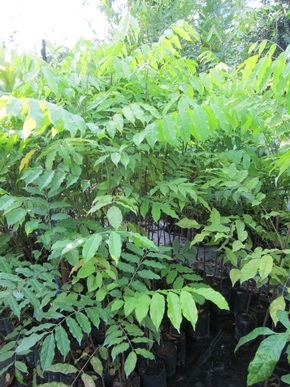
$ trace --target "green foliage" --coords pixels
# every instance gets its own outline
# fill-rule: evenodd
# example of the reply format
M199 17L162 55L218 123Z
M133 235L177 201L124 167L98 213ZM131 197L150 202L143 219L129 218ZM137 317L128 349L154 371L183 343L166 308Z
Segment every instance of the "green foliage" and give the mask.
M278 320L283 324L286 329L286 332L277 333L268 328L257 328L239 340L236 350L241 346L256 338L260 335L269 336L262 341L259 346L254 358L249 366L249 371L247 381L247 385L250 386L265 380L270 377L280 357L285 346L290 340L290 329L289 314L283 310L278 313ZM283 376L285 382L289 378L289 374Z
M26 373L25 363L15 362L12 353L24 355L38 345L40 352L40 366L44 372L59 363L58 354L67 361L74 340L79 343L101 325L107 325L104 347L114 362L123 358L123 378L128 377L135 367L138 356L152 358L150 347L159 337L163 316L178 330L184 317L195 327L198 316L198 305L208 300L222 309L229 309L225 299L183 263L196 257L196 244L205 243L216 247L233 268L230 274L233 284L253 279L259 288L267 282L277 290L282 283L284 292L271 302L270 313L275 322L279 317L279 310L284 308L289 278L289 162L289 130L287 126L289 115L289 64L287 51L274 58L275 45L268 46L263 42L254 49L258 51L232 70L220 63L206 71L204 56L195 61L183 56L183 40L194 43L204 40L187 22L176 22L158 41L135 48L123 38L97 47L90 42L82 41L58 63L41 64L31 57L16 70L13 85L0 95L0 272L0 307L16 324L13 340L0 350L2 358L7 359L21 372ZM192 241L184 245L172 240L172 246L163 246L152 230L170 225L192 232ZM98 352L88 354L93 368L103 373ZM83 383L90 383L90 376L80 370Z

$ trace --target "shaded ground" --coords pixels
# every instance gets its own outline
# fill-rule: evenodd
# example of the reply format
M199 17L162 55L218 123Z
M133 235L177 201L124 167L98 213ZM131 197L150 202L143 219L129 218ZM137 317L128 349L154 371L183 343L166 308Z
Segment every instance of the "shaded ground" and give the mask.
M227 321L219 321L218 325L214 327L215 334L208 339L201 339L197 340L193 338L187 337L187 353L186 364L178 369L177 373L168 382L168 387L241 387L246 386L246 382L247 368L249 363L253 357L255 351L248 349L239 351L237 355L234 354L234 349L236 345L236 341L233 335L233 329L230 325L231 317L229 316ZM218 332L215 331L218 327Z
M254 357L258 344L257 342L249 347L241 347L235 355L234 350L237 342L234 337L233 321L231 316L223 319L215 317L211 324L213 333L209 339L205 339L195 340L187 337L187 354L186 363L183 367L179 367L175 375L168 380L167 387L246 387L247 373L247 369L250 362ZM279 363L274 372L280 376L289 372L287 363ZM264 387L264 383L260 383L254 386ZM288 386L281 382L280 386Z

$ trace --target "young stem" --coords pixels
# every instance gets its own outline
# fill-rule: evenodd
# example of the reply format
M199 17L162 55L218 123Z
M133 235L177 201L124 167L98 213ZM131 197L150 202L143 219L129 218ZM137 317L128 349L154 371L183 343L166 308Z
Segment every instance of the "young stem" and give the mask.
M124 363L125 365L125 355L123 351L122 356L122 363L121 367L122 373L122 381L125 380Z
M251 288L251 290L247 304L246 311L246 316L248 317L250 306L252 298L253 292L253 288Z

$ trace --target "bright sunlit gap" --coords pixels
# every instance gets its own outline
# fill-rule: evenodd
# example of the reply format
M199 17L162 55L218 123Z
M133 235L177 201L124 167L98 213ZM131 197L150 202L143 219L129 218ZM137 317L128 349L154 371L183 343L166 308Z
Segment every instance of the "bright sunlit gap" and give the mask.
M40 53L41 40L46 39L54 43L71 47L82 37L89 39L95 38L102 39L106 37L108 30L108 24L105 16L101 14L98 8L100 1L87 2L85 6L82 6L83 0L9 0L1 5L0 23L1 27L1 40L9 41L9 37L13 35L14 42L12 45L23 51L32 51L35 49Z
M105 16L100 12L98 8L101 4L101 0L27 0L8 0L1 3L0 23L1 27L1 31L0 40L6 42L12 49L16 48L20 51L27 51L40 53L42 39L47 40L57 45L63 45L70 48L82 37L89 39L104 39L108 34L109 26ZM261 6L260 0L249 0L248 5L253 8ZM118 0L113 3L117 6L121 6L125 4L127 0Z

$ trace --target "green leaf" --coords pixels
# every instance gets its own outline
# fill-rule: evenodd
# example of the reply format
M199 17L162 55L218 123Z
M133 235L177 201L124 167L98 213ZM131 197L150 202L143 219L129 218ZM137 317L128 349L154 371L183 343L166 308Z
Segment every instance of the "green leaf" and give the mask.
M27 300L28 299L33 306L35 310L39 309L40 307L40 303L37 297L37 296L31 289L27 288L23 288L22 291L22 292Z
M100 355L102 359L107 360L109 356L109 352L107 348L105 347L99 347L99 349L98 350Z
M70 350L70 341L69 341L67 333L64 328L60 325L58 325L55 329L55 337L58 350L59 350L63 357L66 357Z
M167 273L166 280L167 284L169 284L169 285L173 283L176 278L178 274L179 273L175 270L171 270Z
M111 206L113 207L110 207L107 213L107 217L109 222L114 229L117 230L120 226L123 220L123 218L121 210L116 206Z
M55 344L54 333L50 333L44 340L41 347L40 358L41 365L43 370L45 370L51 365L55 355Z
M141 356L147 359L154 360L154 358L155 358L153 353L148 350L141 348L136 348L135 350L136 354Z
M188 33L183 27L184 26L176 25L174 24L172 27L173 30L182 38L188 41L191 41L190 35Z
M165 265L157 261L151 259L149 260L150 259L146 259L141 263L145 266L150 267L148 268L158 269L160 270L165 268Z
M86 263L80 268L80 269L77 274L77 277L80 278L86 278L88 277L96 271L94 264L90 261Z
M214 208L213 208L210 215L210 221L213 223L211 224L220 225L221 221L221 217L219 211Z
M136 133L133 137L132 140L135 144L135 145L139 146L143 141L145 137L145 131L144 131Z
M28 371L27 367L25 363L21 361L16 361L15 364L16 369L23 373L26 373L27 375Z
M238 251L245 247L245 245L239 240L235 240L232 245L232 251L233 253Z
M87 287L89 292L91 292L97 289L99 286L97 279L97 276L94 275L89 275L91 276L87 277ZM97 275L99 275L100 278L102 278L102 273L97 273Z
M183 315L192 325L194 329L198 318L198 313L195 301L194 301L192 296L193 295L188 292L183 290L180 294L180 302L181 310Z
M85 373L82 373L81 378L84 384L84 387L95 387L96 384L95 383L94 379L89 375Z
M114 361L116 357L117 356L121 353L122 353L126 352L129 347L130 347L128 343L127 342L123 342L123 343L117 345L113 347L112 351L111 352L112 360ZM110 345L110 342L109 343Z
M256 65L258 58L259 60L259 55L254 55L244 61L243 64L245 68L244 69L243 76L243 80L246 80L251 74Z
M39 342L46 333L41 333L43 334L34 334L28 337L24 337L21 342L16 349L15 352L20 354L27 351L31 348L38 342Z
M290 374L285 375L281 376L281 381L287 385L290 385Z
M259 274L262 280L266 279L272 271L273 265L273 257L267 254L261 258L259 266Z
M289 339L289 334L285 333L279 333L271 336L263 340L259 346L254 358L250 364L248 370L247 384L250 386L263 381L270 377L279 359L286 344Z
M223 296L223 295L211 288L196 288L192 291L201 295L206 299L214 303L218 306L218 308L225 310L229 310L229 307L227 302Z
M1 360L0 361L3 361L10 358L9 357L8 355L7 357L7 353L14 353L14 350L16 342L15 341L11 341L6 344L4 344L1 348L1 352L0 356ZM1 356L5 354L5 359ZM12 349L13 351L10 350Z
M125 317L129 316L134 310L136 306L137 302L137 298L133 297L125 297L124 311Z
M163 204L162 207L163 214L164 213L168 215L173 218L176 218L177 220L178 216L174 210L172 210L170 206L165 204Z
M10 207L15 201L15 198L5 194L6 195L1 196L0 201L0 211L4 211Z
M27 235L31 234L31 233L39 228L40 220L38 220L34 219L34 220L29 221L25 223L25 231Z
M48 67L44 66L43 68L42 66L42 72L46 82L49 87L55 95L55 96L59 96L58 95L59 86L57 78L52 70Z
M143 236L137 233L131 233L127 236L130 237L137 247L141 247L140 246L143 248L155 250L158 250L158 248L155 244L154 241L152 241L145 236Z
M119 347L118 347L124 340L125 339L124 334L121 330L119 330L117 326L113 325L107 330L106 337L104 343L105 346L110 346L117 345L118 348L116 350L117 352ZM110 331L110 328L116 328L117 330ZM120 347L121 353L123 347Z
M235 349L236 352L242 345L243 345L255 339L260 335L265 335L263 336L275 334L274 333L271 329L264 327L259 327L261 328L256 328L248 334L240 339Z
M184 284L184 277L179 277L175 279L173 283L173 289L179 289L183 288Z
M74 366L72 364L60 363L56 363L47 368L47 371L55 372L56 373L69 374L73 374L78 372L78 369Z
M282 296L280 296L271 302L269 310L270 314L271 317L275 325L276 325L279 320L278 315L277 317L277 312L281 310L284 311L286 307L286 303L284 297Z
M158 129L157 122L153 122L153 123L148 124L145 129L145 133L146 139L149 145L153 148L156 142L159 140L158 135Z
M176 141L176 126L175 119L172 114L169 114L164 117L160 122L159 129L159 137L161 141L165 141L174 146L177 142Z
M129 376L134 370L136 366L137 362L137 356L135 352L133 351L131 352L130 352L126 359L124 366L124 369L127 379Z
M10 362L5 363L5 366L2 366L0 372L0 376L4 375L9 369L11 367L13 367L14 363L14 359Z
M4 299L6 305L9 306L9 307L14 314L20 321L20 315L21 309L18 303L15 298L11 296L11 294L9 294L9 296Z
M99 309L97 308L86 308L85 310L87 315L93 324L94 326L98 328L100 323L100 316Z
M152 209L151 211L154 222L156 223L160 220L161 212L161 204L157 203L154 202L152 205Z
M278 321L279 321L283 324L286 329L289 329L290 327L289 314L289 312L283 310L279 310L277 311ZM290 351L290 346L289 349Z
M96 293L95 297L97 301L101 302L102 301L104 300L108 293L107 290L106 290L102 288L100 288Z
M135 266L128 264L124 262L119 262L118 267L120 270L124 272L133 274L135 271ZM127 256L128 258L128 255Z
M150 305L150 317L154 326L155 326L156 330L157 331L158 331L161 323L164 316L165 310L165 300L164 296L159 293L154 293L151 300Z
M170 321L174 327L175 328L179 331L182 320L182 316L180 302L179 297L174 293L170 291L167 296L167 314Z
M139 323L143 322L142 321L148 314L150 303L151 300L149 295L143 294L137 299L135 310L136 317Z
M230 277L232 284L232 286L234 286L236 282L240 279L240 270L236 269L231 269L230 273Z
M27 215L27 210L26 210L22 208L18 208L14 209L6 214L7 223L9 228L10 227L13 226L19 223L22 224L25 219L26 213Z
M125 106L122 110L123 113L126 119L130 122L134 124L135 124L135 117L133 111L129 106Z
M257 274L259 267L260 263L260 259L252 259L244 265L241 270L240 275L240 282L242 283L247 280L255 277Z
M100 234L95 234L88 238L84 244L82 251L83 259L84 257L84 262L86 263L91 260L94 256L100 245L102 241L102 235Z
M160 276L156 274L150 270L144 270L146 269L138 271L138 275L142 278L147 279L160 279Z
M86 315L81 312L76 312L75 314L77 322L78 322L84 333L90 334L91 330L92 329L91 324L89 320Z
M188 112L186 111L180 111L177 118L177 126L180 137L185 143L188 143L190 141L192 124L190 116Z
M109 251L112 258L117 264L119 260L121 255L122 241L120 234L118 234L118 233L114 231L110 233L108 244L109 248Z
M113 163L114 163L117 167L120 160L121 156L120 157L120 153L115 152L111 154L111 159Z
M180 221L176 223L176 225L182 228L189 229L193 229L191 228L198 229L200 228L200 225L196 220L192 219L188 219L187 217L180 220Z
M113 311L113 312L122 308L124 304L124 301L119 299L116 299L112 302L110 310Z
M207 139L210 133L210 128L208 118L208 116L203 106L197 105L194 108L193 113L193 117L192 119L193 123L192 134L197 140L204 141Z
M94 356L90 358L90 362L92 366L94 371L99 375L102 376L103 372L103 366L101 360L95 356Z
M14 351L10 351L3 349L3 346L1 349L0 358L0 362L4 362L8 359L12 358L15 354L15 352ZM14 359L13 360L14 362Z
M196 234L192 242L191 241L191 246L197 243L199 243L203 241L206 237L210 235L210 232L204 231L199 234Z
M141 204L140 211L141 216L145 219L147 212L148 214L149 206L149 201L145 200L143 200Z
M70 317L69 316L66 320L66 323L70 331L73 336L78 342L80 344L82 340L83 336L83 334L82 330L79 325L75 320Z
M41 191L48 186L51 182L54 176L55 172L54 170L47 170L49 171L44 171L44 172L40 178L37 181L40 192Z

